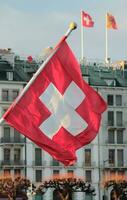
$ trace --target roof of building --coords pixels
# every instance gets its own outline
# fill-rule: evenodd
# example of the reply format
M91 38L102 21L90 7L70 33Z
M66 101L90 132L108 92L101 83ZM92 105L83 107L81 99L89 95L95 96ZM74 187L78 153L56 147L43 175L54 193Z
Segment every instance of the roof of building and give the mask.
M92 64L86 65L81 65L81 68L82 74L85 78L86 75L88 78L88 83L93 86L97 86L122 87L127 87L127 72L126 70L118 69L112 67L108 67L104 65L103 66L98 64L96 66L93 62L93 66ZM28 60L22 60L19 58L20 59L15 59L15 62L13 67L10 63L4 60L0 59L0 80L8 80L7 77L7 72L13 72L13 80L16 81L23 81L27 82L33 75L37 70L39 65L36 61L28 62Z
M0 72L5 71L12 71L12 67L7 61L3 60L0 59Z
M37 63L33 61L30 63L26 60L15 60L14 66L12 66L9 62L2 59L0 59L0 80L6 80L4 81L8 80L7 73L8 72L13 72L13 81L23 81L27 82L37 70L38 69L38 65Z
M88 78L88 83L93 86L100 86L119 87L127 87L127 72L125 69L124 71L120 69L115 69L111 67L105 67L90 65L81 65L81 69L82 73L83 76L87 76Z

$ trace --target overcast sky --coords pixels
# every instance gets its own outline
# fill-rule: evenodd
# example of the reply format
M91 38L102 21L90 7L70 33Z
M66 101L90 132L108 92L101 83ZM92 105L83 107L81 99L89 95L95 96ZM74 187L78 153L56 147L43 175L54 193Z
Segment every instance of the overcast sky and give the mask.
M0 48L11 48L17 54L23 56L29 56L27 55L38 56L42 52L44 48L55 45L66 31L70 22L75 21L79 27L74 31L73 31L68 40L70 46L74 52L77 58L79 58L81 54L80 29L80 13L81 9L89 13L92 17L95 23L94 28L84 29L84 46L85 50L84 53L86 58L91 59L105 59L105 16L106 12L111 13L115 18L118 25L118 30L108 30L108 53L112 60L127 60L127 0L0 0Z

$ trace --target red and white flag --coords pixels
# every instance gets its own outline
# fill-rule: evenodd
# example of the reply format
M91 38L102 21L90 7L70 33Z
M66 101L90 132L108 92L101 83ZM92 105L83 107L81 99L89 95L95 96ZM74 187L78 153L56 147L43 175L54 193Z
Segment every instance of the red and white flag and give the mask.
M82 26L86 27L91 28L94 26L94 23L91 16L87 13L83 11L82 10L81 16L82 14Z
M64 38L55 49L54 54L44 67L38 74L35 80L31 84L28 89L21 98L15 101L7 112L3 117L9 124L46 151L52 156L66 165L72 165L76 160L76 150L89 143L95 138L99 130L102 111L103 113L106 108L106 104L99 94L95 91L82 79L82 75L80 70L80 66Z

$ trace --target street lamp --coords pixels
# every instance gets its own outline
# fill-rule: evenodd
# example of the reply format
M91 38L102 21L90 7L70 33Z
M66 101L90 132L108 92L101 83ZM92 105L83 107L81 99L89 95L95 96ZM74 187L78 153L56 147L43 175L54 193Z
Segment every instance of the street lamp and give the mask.
M105 163L109 163L109 159L105 159L107 160L103 160L103 173L105 183L107 180L106 181L107 174L105 172ZM106 189L104 185L104 191L103 200L107 200L107 197L105 189Z
M34 195L36 195L35 188L36 188L31 182L30 186L27 191L27 196L29 200L32 200Z

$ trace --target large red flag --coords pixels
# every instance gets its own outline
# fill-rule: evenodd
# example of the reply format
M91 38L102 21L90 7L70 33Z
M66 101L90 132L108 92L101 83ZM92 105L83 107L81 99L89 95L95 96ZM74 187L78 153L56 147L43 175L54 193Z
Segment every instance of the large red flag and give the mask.
M31 84L28 89L21 98L19 98L15 101L7 112L3 117L8 123L39 146L45 150L56 159L60 161L66 165L71 165L76 161L76 157L75 153L77 149L78 149L84 145L90 143L96 136L99 130L101 117L102 112L106 109L106 105L104 101L99 94L95 91L83 80L81 75L80 66L68 45L64 39L63 39L54 51L54 54L44 67L38 74L35 80Z
M94 23L91 16L87 13L83 11L81 13L82 17L81 15L82 19L82 25L85 27L92 28L94 25Z

